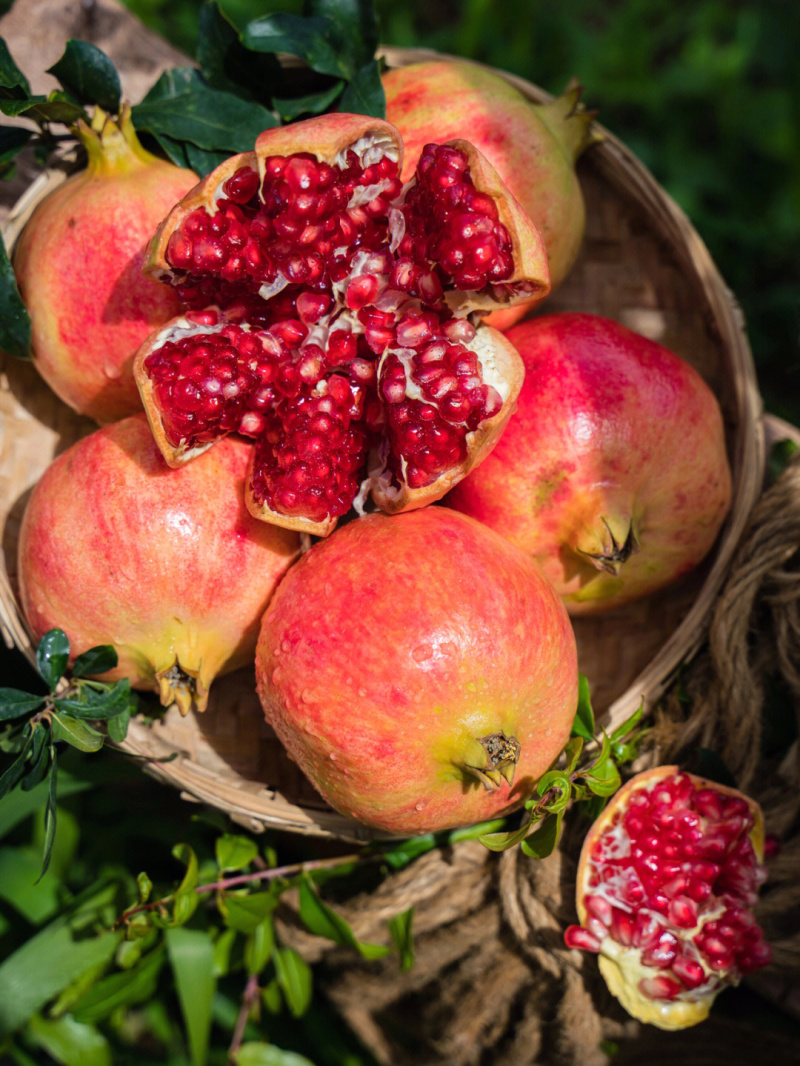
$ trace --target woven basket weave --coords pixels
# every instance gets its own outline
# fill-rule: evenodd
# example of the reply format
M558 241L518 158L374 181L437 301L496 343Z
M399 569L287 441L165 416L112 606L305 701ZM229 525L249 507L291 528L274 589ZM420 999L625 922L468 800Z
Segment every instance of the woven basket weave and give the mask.
M687 218L628 149L605 130L603 139L579 159L578 170L587 205L587 230L581 254L569 277L544 306L544 310L588 311L611 317L671 348L698 369L717 395L724 415L734 488L732 512L706 564L686 579L659 594L603 617L575 620L581 671L589 678L595 708L611 726L644 702L649 706L662 694L680 663L695 652L702 638L708 613L761 488L764 457L762 411L750 351L737 305ZM176 757L148 764L151 773L180 789L186 797L218 807L252 830L270 827L364 842L373 832L330 811L288 758L265 724L255 695L252 669L215 681L207 713L182 719L174 707L153 721L134 719L123 750L148 758ZM3 532L3 566L0 575L0 623L6 643L17 646L33 661L34 651L16 599L16 544L21 516L29 492L52 458L95 426L63 406L27 363L5 358L0 379L0 509ZM68 162L37 179L11 212L4 235L10 248L35 203L52 184L64 179ZM437 56L431 51L387 49L384 55L391 66ZM550 99L544 92L520 78L503 75L535 103Z

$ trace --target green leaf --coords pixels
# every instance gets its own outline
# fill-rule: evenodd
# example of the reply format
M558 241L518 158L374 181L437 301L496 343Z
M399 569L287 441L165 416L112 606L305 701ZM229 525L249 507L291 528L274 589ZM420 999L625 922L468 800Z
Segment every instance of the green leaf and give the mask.
M11 688L0 688L0 721L6 721L21 717L36 709L43 704L45 697L32 694Z
M543 775L537 782L536 788L539 795L543 798L548 791L555 790L557 794L555 798L550 799L543 808L550 813L556 814L565 809L569 802L572 790L572 786L569 777L564 771L554 770Z
M775 483L800 449L798 445L794 440L787 438L775 442L769 451L767 466L767 479L769 484Z
M390 919L389 924L391 936L400 956L401 971L406 972L412 968L415 958L412 930L413 908L409 908Z
M77 690L65 697L54 699L53 703L59 712L64 712L73 717L88 720L103 720L115 717L131 706L131 694L130 679L124 678L112 684L96 683L79 681Z
M301 1017L307 1010L311 1003L313 991L313 982L311 968L294 949L283 947L275 950L273 957L277 979L283 993L287 1005L293 1017Z
M483 834L479 837L480 842L492 851L505 851L519 843L528 835L534 822L527 820L517 830L497 832L491 832Z
M195 68L175 68L164 73L140 103L132 108L132 116L136 130L145 130L157 137L163 134L177 141L187 141L201 149L231 154L251 150L257 137L263 130L278 125L274 115L258 103L242 100L228 92L210 88Z
M579 679L578 704L575 717L572 726L572 735L581 737L585 740L593 740L596 728L590 695L588 679L581 673Z
M621 783L620 772L610 756L597 762L592 766L591 771L583 773L583 779L593 793L598 796L607 797L616 792Z
M340 36L346 44L350 56L355 67L360 67L374 60L379 41L378 19L373 0L311 0L303 12L308 15L326 18L338 25Z
M262 988L262 993L261 997L264 1007L272 1014L278 1015L283 1010L283 997L279 983L276 977L265 984Z
M32 725L28 722L24 727L23 736L23 744L18 754L0 776L0 798L11 792L19 782L26 771L28 757L34 742L34 733Z
M200 10L198 21L198 43L195 56L207 84L212 88L224 90L240 98L264 102L273 97L275 88L286 81L286 73L276 56L266 53L259 53L246 49L241 42L238 30L214 2L206 2Z
M137 964L126 970L113 973L97 981L73 1004L71 1012L77 1020L89 1023L96 1023L104 1020L121 1007L126 1007L145 1002L156 994L159 977L166 959L166 947L160 944L154 950L143 956Z
M240 39L246 48L256 52L287 53L304 60L315 72L349 80L355 71L354 56L336 22L327 17L299 16L289 13L279 12L252 20L244 28Z
M114 743L121 744L125 739L132 715L135 710L135 705L131 704L121 712L108 719L106 726L109 738Z
M104 740L103 735L85 722L68 714L56 713L51 720L52 741L63 741L79 750L86 752L98 751L103 746Z
M54 1019L47 1019L37 1016L31 1018L25 1032L26 1039L42 1048L54 1059L65 1066L112 1066L112 1057L111 1048L105 1037L92 1025L77 1021L69 1015Z
M5 40L0 37L0 97L8 97L27 98L31 96L30 83L12 58Z
M258 846L251 838L241 835L226 834L216 839L215 848L216 860L221 872L241 870L248 866L258 855Z
M390 950L388 946L366 943L358 941L348 923L321 899L315 890L309 877L304 877L299 886L299 916L310 932L331 940L336 943L354 948L366 959L375 959L385 956Z
M196 854L188 844L178 844L173 848L172 852L175 857L186 864L187 869L183 879L174 894L173 918L176 925L182 925L187 922L197 908L199 900L196 890L199 883L199 868Z
M40 879L46 872L49 865L55 837L57 821L57 809L56 805L57 793L57 758L55 748L51 744L50 749L50 768L49 785L44 815L43 846L42 865Z
M2 311L0 318L0 350L18 358L30 358L31 328L31 321L18 289L15 276L2 237L0 237L0 307Z
M45 724L39 722L34 724L29 766L20 783L22 791L29 791L37 786L46 776L50 758L49 740L50 732Z
M551 854L557 846L560 834L563 811L558 814L548 815L537 830L520 843L521 850L530 857L538 859L544 858Z
M24 149L34 135L34 131L23 127L16 127L0 126L0 176L8 177L13 171L13 163L20 151Z
M122 932L107 932L103 926L113 921L113 909L117 906L117 884L107 884L91 893L28 940L0 964L0 1035L13 1033L63 989L88 969L111 959L122 936Z
M386 99L379 64L374 59L357 69L346 87L337 108L345 113L361 114L379 118L385 118L386 110Z
M576 768L584 747L584 741L582 737L573 736L564 748L564 755L566 764L565 769L565 774L570 775Z
M266 918L259 923L247 940L244 951L244 960L247 971L250 975L260 974L272 956L275 945L274 926L271 918Z
M61 896L62 882L50 872L41 877L41 853L38 848L28 845L24 847L0 847L0 898L13 907L25 920L33 925L40 925L52 918L60 909L63 902Z
M140 904L145 904L149 899L154 885L148 875L144 872L140 872L136 878L138 890L138 900Z
M235 1054L234 1059L236 1066L314 1066L313 1062L297 1052L285 1051L272 1045L261 1042L248 1042L241 1045Z
M395 844L386 846L386 850L382 852L382 860L392 869L396 870L401 869L408 865L421 855L436 848L437 843L435 835L431 833L407 839Z
M69 660L69 642L65 633L59 629L52 629L43 635L37 647L36 656L36 663L39 674L52 691L66 671Z
M278 897L275 891L264 891L246 894L232 893L227 893L220 899L219 904L227 926L247 935L253 934L262 921L273 913L278 903Z
M115 114L119 111L121 102L121 84L116 68L108 56L93 44L83 41L71 39L67 41L64 54L47 72L55 77L65 89L82 104L96 104L108 112Z
M632 733L639 724L644 716L644 704L642 704L609 735L609 740L612 744L618 742Z
M115 668L118 664L118 657L117 652L113 645L109 644L92 647L75 658L72 668L72 677L84 677L104 673Z
M193 1066L204 1066L207 1059L212 1015L212 1005L216 989L216 978L214 972L214 946L210 934L203 930L193 930L182 928L169 928L166 932L166 943L187 1034Z
M292 98L274 96L272 102L275 110L284 122L292 122L304 116L320 114L330 109L341 95L346 82L337 79L331 86L319 91Z

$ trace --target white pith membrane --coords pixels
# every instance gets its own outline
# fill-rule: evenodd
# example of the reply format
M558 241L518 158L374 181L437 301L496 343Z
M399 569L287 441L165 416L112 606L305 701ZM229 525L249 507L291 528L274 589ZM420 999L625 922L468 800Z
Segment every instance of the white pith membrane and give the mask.
M766 874L750 838L756 820L751 810L739 817L741 831L727 840L725 852L713 861L703 855L703 846L665 843L666 830L646 826L633 843L623 820L631 811L645 816L637 804L645 795L678 814L691 809L691 816L697 813L704 840L719 833L724 819L716 820L694 810L693 801L700 789L695 786L691 803L665 801L669 793L662 787L686 774L645 782L629 791L625 804L600 816L605 822L580 862L583 872L578 886L581 927L569 927L565 938L568 945L599 954L599 967L610 989L633 1016L666 1029L682 1028L705 1019L716 995L725 987L737 984L743 975L737 964L746 957L743 952L736 958L734 937L749 929L751 953L762 958L747 968L746 973L769 962L769 950L751 913ZM657 889L644 883L633 863L648 864L642 854L653 856L651 868L655 876L672 860L671 880ZM742 850L745 875L732 885L725 868L737 847ZM673 848L674 855L665 857L640 845L648 830L661 848ZM702 866L706 865L707 899L695 898L700 891L691 879L703 880ZM711 964L712 947L717 947L717 963L726 950L731 957L729 967ZM662 892L661 909L647 905L658 892ZM633 855L637 843L641 854Z
M349 256L347 276L341 279L327 278L325 290L302 290L319 295L328 291L332 301L329 309L320 315L297 302L297 315L308 332L291 353L296 366L310 346L318 346L327 356L330 339L342 329L355 336L362 335L375 357L373 361L378 381L388 353L396 355L406 369L407 398L430 407L451 426L465 428L467 449L475 433L466 429L467 423L442 415L437 404L426 397L411 376L412 349L391 346L380 353L370 326L357 312L365 308L390 316L396 327L406 315L431 314L451 314L450 322L461 320L470 335L468 340L453 339L447 343L464 345L477 356L479 384L494 390L505 405L511 392L493 356L492 343L468 318L470 293L445 291L436 305L426 303L404 291L388 288L395 262L394 255L404 237L406 223L401 208L411 188L417 183L415 177L403 187L386 213L388 242L378 250L347 246L334 249L329 262L334 264L338 256ZM390 446L385 436L378 447L369 449L365 459L366 473L353 499L358 512L362 514L368 497L378 485L387 499L400 497L408 465L406 458L399 455L393 469L389 469ZM351 166L354 152L362 169L387 158L396 163L400 154L391 138L363 137L339 152L333 164L341 169ZM177 341L197 334L219 332L231 323L248 332L251 327L238 311L229 316L222 307L218 326L194 326L183 319L163 334L160 342ZM340 364L323 369L321 381L301 374L311 396L325 396L327 380L338 372L352 386L354 410L360 401L357 394L369 385L348 375L348 365ZM379 197L396 180L390 176L385 181L355 188L345 210L358 209ZM301 282L291 282L280 268L276 277L261 284L256 293L266 303L291 285L303 287ZM227 199L225 185L232 175L228 173L215 187L205 213L212 218ZM205 450L210 444L184 445L173 440L169 443L186 458ZM177 284L192 273L180 267L161 273L162 279ZM260 167L257 200L264 203L264 177ZM361 301L357 292L359 283L367 288L369 297ZM509 287L498 286L499 299L508 299ZM521 296L536 286L514 285ZM253 326L258 332L270 330L276 323ZM165 421L164 427L168 440L171 435ZM356 367L356 374L366 372L363 367ZM237 430L249 435L246 425ZM435 483L438 475L434 473L429 482ZM272 513L278 521L281 510ZM357 358L350 363L366 362Z

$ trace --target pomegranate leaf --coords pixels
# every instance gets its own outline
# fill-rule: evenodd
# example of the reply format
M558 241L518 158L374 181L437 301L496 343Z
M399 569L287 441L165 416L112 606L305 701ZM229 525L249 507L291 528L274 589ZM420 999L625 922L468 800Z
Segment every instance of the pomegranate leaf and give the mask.
M122 93L119 75L111 59L98 47L86 41L70 39L66 44L64 53L58 61L46 71L57 79L63 88L82 104L97 104L108 112L115 113L119 111Z
M247 971L251 976L258 975L264 969L271 958L275 949L275 939L274 926L271 919L267 918L258 924L245 943L244 952L244 961Z
M325 16L299 16L289 13L281 12L254 19L245 26L242 35L242 41L246 48L256 52L285 53L303 59L312 70L318 73L346 79L354 73L352 54L338 24Z
M0 350L19 358L30 358L31 330L31 320L19 293L12 267L2 238L0 238L0 306L2 310L0 317Z
M127 942L120 946L120 952L129 964L124 970L107 975L90 986L87 992L79 997L70 1008L70 1013L76 1021L88 1024L104 1021L122 1008L139 1004L155 995L159 976L166 960L165 946L160 945L137 961L141 952L140 942ZM139 954L133 955L138 950Z
M36 652L36 663L39 674L48 686L53 690L66 671L69 659L69 642L65 633L59 629L52 629L45 633L38 644Z
M595 723L591 700L588 680L585 675L579 674L578 704L571 731L573 736L578 736L590 741L594 739L595 729Z
M558 843L561 833L563 811L556 814L551 814L546 817L534 832L530 834L519 844L523 853L532 858L542 859L552 854Z
M262 922L272 914L278 904L278 895L272 887L267 891L255 892L245 895L226 893L218 900L219 908L228 927L240 933L247 935L253 934L258 926Z
M374 66L374 56L379 43L379 35L377 17L374 3L370 0L311 0L303 10L309 15L327 18L336 23L345 42L355 67L360 67L372 61Z
M536 788L541 800L539 806L542 811L555 814L564 811L571 799L572 786L569 777L564 771L554 770L545 774L538 780Z
M385 956L391 950L386 946L358 941L348 923L322 900L317 893L310 878L305 876L299 883L299 916L309 931L343 945L353 947L366 959L375 959Z
M11 688L0 688L0 721L6 721L21 717L38 708L44 701L45 697Z
M19 153L28 143L34 134L33 130L20 127L14 127L0 126L0 178L10 177L13 173L14 161Z
M226 872L245 869L258 855L258 846L250 837L225 833L217 839L215 847L215 855L218 866L221 872Z
M13 760L0 776L0 799L17 786L26 771L27 760L32 748L34 729L29 721L23 728L21 739L22 743Z
M54 714L51 720L51 732L54 741L63 741L81 751L90 752L99 750L103 745L104 739L102 734L85 722L68 715Z
M20 783L22 791L29 791L38 785L45 777L50 761L51 752L48 748L48 729L43 725L37 722L33 728L33 735L30 753L30 765Z
M113 645L98 645L77 656L73 663L72 672L74 677L85 677L106 672L116 667L118 663L118 655Z
M413 966L415 959L412 931L413 908L409 908L390 919L389 924L390 933L400 958L401 972L408 972Z
M129 679L125 678L110 685L88 682L79 682L74 686L75 694L62 698L53 698L53 706L60 712L66 712L78 719L101 721L116 717L130 707L133 698Z
M56 824L57 776L57 758L55 747L51 744L49 748L49 759L50 771L48 791L44 814L43 851L42 866L38 881L46 872L49 866L55 838Z
M385 97L379 67L373 60L359 68L346 86L338 106L340 110L349 113L363 114L379 118L383 117L385 113Z
M11 99L28 99L31 95L30 84L25 76L13 59L8 48L6 41L0 37L0 100Z
M307 1010L311 1003L312 993L312 972L309 966L293 948L283 947L275 951L273 957L278 983L283 993L287 1005L293 1017L301 1017Z
M233 21L214 0L208 0L200 10L198 20L198 42L195 57L208 84L213 88L225 90L245 99L264 101L286 80L286 72L274 54L250 52L242 45L239 32Z
M283 122L291 122L305 115L319 113L331 107L342 94L342 82L338 81L324 91L297 97L289 98L274 96L271 103ZM344 110L343 103L340 103L340 109Z
M530 833L533 822L529 819L520 827L513 831L485 833L479 837L480 842L489 849L495 851L502 851L507 850L519 843Z
M212 1016L212 1005L216 992L217 982L213 966L214 947L210 933L206 930L179 928L170 928L166 933L167 950L189 1043L192 1064L203 1066L207 1058Z

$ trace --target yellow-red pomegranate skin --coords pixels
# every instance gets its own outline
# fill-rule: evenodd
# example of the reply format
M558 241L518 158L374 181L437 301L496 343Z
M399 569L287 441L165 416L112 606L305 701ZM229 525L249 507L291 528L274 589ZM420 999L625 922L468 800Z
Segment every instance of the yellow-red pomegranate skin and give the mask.
M481 521L530 554L574 615L604 612L654 592L686 574L705 558L715 541L731 504L732 485L722 413L714 393L693 366L666 348L599 314L563 313L534 317L511 328L505 335L519 350L526 368L516 412L491 455L447 495L444 503ZM631 534L633 549L628 556L624 545Z
M411 835L474 823L512 810L529 794L533 783L552 763L568 739L577 701L577 655L570 621L561 603L527 556L475 521L436 505L393 516L371 514L345 525L309 550L281 583L264 616L256 654L257 687L268 719L290 754L327 801L342 813L387 832ZM518 738L521 749L513 782L488 791L466 767L481 760L480 738L499 733Z
M34 488L22 519L18 555L21 606L35 640L54 626L67 632L73 656L95 645L110 643L118 649L119 665L107 678L130 677L133 687L160 690L166 698L179 695L157 677L176 664L196 682L190 703L202 711L213 676L251 662L261 617L276 584L299 551L299 535L255 520L244 508L243 488L250 447L239 439L225 438L216 449L180 470L169 469L160 454L143 413L94 431L56 458Z
M85 129L82 134L90 155L86 168L71 176L38 204L18 239L13 258L16 281L32 321L32 353L35 365L48 385L70 407L104 425L142 409L132 371L133 355L148 333L177 314L181 306L171 288L141 274L147 246L155 228L174 203L198 181L195 173L152 156L141 147L126 116L119 127L108 118L102 132Z

